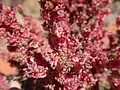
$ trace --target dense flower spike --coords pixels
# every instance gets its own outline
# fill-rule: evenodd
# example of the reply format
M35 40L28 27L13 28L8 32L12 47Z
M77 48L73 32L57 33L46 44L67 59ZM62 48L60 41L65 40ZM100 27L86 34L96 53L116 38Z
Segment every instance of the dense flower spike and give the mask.
M50 90L80 90L83 88L88 88L95 85L96 81L99 81L98 74L112 70L119 70L120 59L119 54L120 48L119 43L114 40L114 36L110 33L107 32L104 28L104 19L108 14L110 10L106 7L112 0L39 0L41 8L41 14L44 18L44 22L42 25L44 30L48 32L47 38L43 37L43 33L41 33L38 29L34 19L29 16L24 16L24 24L19 24L16 16L14 7L10 7L5 10L0 4L0 38L4 38L7 39L8 43L7 49L12 55L10 62L18 67L21 73L22 77L26 78L39 78L41 84L43 88ZM103 39L107 37L108 40L109 38L110 46L104 49L104 44L105 44ZM116 23L119 29L119 18L118 16ZM119 38L119 33L115 36ZM116 79L115 77L110 80Z
M103 66L109 61L106 52L104 52L101 46L102 46L102 39L105 35L105 31L103 27L103 23L104 17L108 14L109 10L110 9L104 8L109 2L109 0L101 0L103 1L91 0L88 1L84 0L77 0L79 1L71 0L59 0L61 1L55 0L40 0L42 15L44 17L45 21L43 25L43 26L49 33L49 42L52 48L53 48L60 58L58 61L59 68L57 65L56 69L57 69L59 73L59 77L57 77L57 80L62 83L65 87L63 88L66 90L76 90L79 88L80 84L81 86L88 83L92 82L91 85L95 80L95 79L92 71L90 70L94 69L94 72L99 72L104 71L105 67ZM69 86L69 81L70 79L70 83L74 83L72 85L70 84Z

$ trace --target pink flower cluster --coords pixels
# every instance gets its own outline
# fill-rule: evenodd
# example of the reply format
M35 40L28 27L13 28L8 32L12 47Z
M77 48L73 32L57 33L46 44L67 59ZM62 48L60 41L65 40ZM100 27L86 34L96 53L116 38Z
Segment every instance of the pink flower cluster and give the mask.
M44 79L42 83L44 88L47 88L51 90L80 90L84 87L88 88L92 86L99 80L96 76L96 74L105 72L109 69L113 69L113 67L118 70L119 64L116 68L116 61L119 62L120 58L118 54L120 49L119 44L114 48L106 49L102 48L104 44L103 39L106 35L111 39L112 35L108 33L104 28L104 18L109 14L109 10L106 6L112 1L108 0L40 0L39 3L40 3L42 15L44 19L44 23L42 25L44 29L49 33L47 38L43 37L43 33L41 33L38 29L34 19L29 16L24 15L24 23L22 26L18 21L15 12L14 7L10 7L6 9L3 8L1 4L0 9L0 37L7 39L8 43L7 49L12 53L15 53L10 61L11 63L16 62L16 66L18 67L22 77L26 78L37 78ZM115 65L112 66L111 62L115 62ZM119 21L117 18L117 24ZM114 52L114 57L113 55Z

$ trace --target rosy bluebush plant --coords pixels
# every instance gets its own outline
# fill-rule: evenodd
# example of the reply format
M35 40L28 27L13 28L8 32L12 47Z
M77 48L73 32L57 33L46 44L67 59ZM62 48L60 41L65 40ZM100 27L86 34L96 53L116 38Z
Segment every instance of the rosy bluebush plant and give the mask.
M96 82L100 80L95 75L109 71L107 70L119 69L120 56L119 53L120 47L118 43L113 47L114 42L112 39L112 35L105 30L104 25L104 19L108 14L110 10L106 7L112 0L39 0L41 8L40 10L45 22L42 25L44 30L48 32L47 38L44 37L43 33L38 29L34 19L32 17L25 15L23 16L24 20L24 24L22 26L18 21L16 16L15 7L10 7L6 9L3 8L1 4L0 9L0 37L7 39L8 45L7 47L9 52L14 53L9 61L15 65L19 68L20 75L24 78L35 78L40 80L41 87L48 90L81 90L81 88L89 88L95 85ZM106 35L110 40L110 49L103 48L104 43L103 39ZM117 24L119 27L119 19L117 19ZM116 62L119 63L116 68ZM113 81L114 78L110 79ZM119 86L119 83L116 84Z

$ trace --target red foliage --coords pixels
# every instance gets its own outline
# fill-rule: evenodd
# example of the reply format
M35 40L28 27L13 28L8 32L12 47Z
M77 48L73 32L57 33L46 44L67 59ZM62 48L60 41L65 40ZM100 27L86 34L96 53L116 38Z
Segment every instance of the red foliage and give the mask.
M22 73L22 77L31 78L29 77L44 79L42 83L44 88L48 88L51 90L79 90L83 87L87 85L90 87L94 85L98 79L94 76L98 73L101 73L107 70L112 68L116 68L116 61L120 61L119 48L119 44L116 45L116 47L106 50L102 48L103 44L102 38L107 35L109 37L107 31L105 31L103 22L105 17L109 12L109 9L105 7L110 3L110 0L40 0L39 3L40 3L42 15L44 19L43 27L49 34L47 39L45 39L38 29L33 19L29 16L24 16L24 25L19 24L16 17L14 8L10 7L6 9L0 7L0 28L2 28L0 32L1 38L6 38L8 42L8 49L10 52L19 53L19 55L15 54L11 60L20 63L19 68ZM112 66L111 62L115 62ZM112 52L114 52L114 57ZM119 66L119 62L118 64L117 66Z

